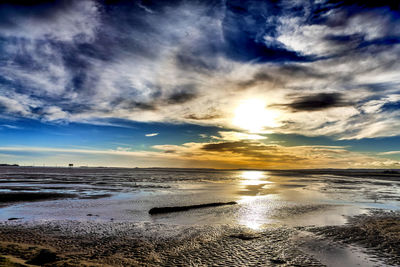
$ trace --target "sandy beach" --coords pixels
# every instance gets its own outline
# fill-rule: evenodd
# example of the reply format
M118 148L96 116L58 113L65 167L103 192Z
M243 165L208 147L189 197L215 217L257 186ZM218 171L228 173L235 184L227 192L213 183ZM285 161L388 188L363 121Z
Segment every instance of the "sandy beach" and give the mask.
M173 228L162 225L123 223L102 223L67 221L59 222L46 222L31 224L22 224L14 222L8 222L0 224L0 249L2 266L29 266L33 265L46 266L243 266L350 266L358 264L365 266L398 266L400 262L399 254L400 230L400 213L372 213L371 214L353 218L344 226L316 227L288 227L273 225L260 231L249 230L248 228L227 226L205 226L199 227L189 226L177 226ZM357 256L353 258L343 253L350 252Z
M254 171L132 170L61 169L39 168L32 169L10 168L3 170L1 187L2 191L0 215L0 266L358 266L400 266L400 217L398 198L399 183L393 175L389 179L369 177L352 177L350 172L342 175L300 172L287 173ZM179 204L184 208L159 214L149 214L150 209L156 207L174 207ZM204 206L198 204L212 203Z

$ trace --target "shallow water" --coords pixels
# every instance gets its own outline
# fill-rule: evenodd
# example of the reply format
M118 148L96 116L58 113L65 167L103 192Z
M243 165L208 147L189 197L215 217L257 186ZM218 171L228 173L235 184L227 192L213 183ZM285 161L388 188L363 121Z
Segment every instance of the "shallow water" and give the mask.
M312 234L303 232L298 238L302 240L301 249L305 252L313 256L317 259L323 264L329 267L340 267L357 266L370 267L387 266L384 261L370 255L367 250L356 246L347 246L339 245L330 241L326 240L322 240Z
M282 224L292 226L303 226L314 225L319 226L344 224L347 216L352 216L365 212L367 208L399 209L400 183L396 181L384 181L371 178L359 178L330 175L281 175L275 172L259 171L229 171L165 169L120 169L98 168L0 168L0 192L48 192L78 194L77 198L18 203L0 208L0 221L5 221L12 217L24 220L44 220L117 221L148 222L179 225L233 224L246 226L253 229L260 229L271 224ZM180 206L229 201L237 201L238 205L216 207L150 216L148 212L152 207L173 206Z

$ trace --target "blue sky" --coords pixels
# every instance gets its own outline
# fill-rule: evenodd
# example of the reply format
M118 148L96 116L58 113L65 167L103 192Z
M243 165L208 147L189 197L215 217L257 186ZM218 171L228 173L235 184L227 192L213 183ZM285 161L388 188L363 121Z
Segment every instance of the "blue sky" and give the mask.
M400 28L400 6L389 1L231 1L102 1L89 0L39 1L17 0L0 3L0 161L4 163L63 165L72 162L78 165L133 167L137 166L243 168L398 168L400 164Z

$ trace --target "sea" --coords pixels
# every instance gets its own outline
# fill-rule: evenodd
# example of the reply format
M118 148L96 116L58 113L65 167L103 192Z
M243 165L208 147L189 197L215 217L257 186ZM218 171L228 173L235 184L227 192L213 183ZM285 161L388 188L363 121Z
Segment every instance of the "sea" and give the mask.
M244 226L256 230L276 224L294 226L313 226L340 225L346 223L348 217L364 213L371 209L400 210L400 180L395 177L377 177L373 171L365 171L361 177L350 170L346 172L321 172L265 170L166 169L156 168L145 169L137 168L109 168L73 167L69 168L53 167L0 167L0 195L14 195L13 201L3 200L0 204L0 221L6 221L12 218L22 221L49 221L56 220L95 221L115 221L148 222L158 224L183 225L207 225L228 224ZM156 207L179 207L236 201L236 205L219 206L153 215L149 214L149 210ZM41 193L51 197L46 199L34 198Z

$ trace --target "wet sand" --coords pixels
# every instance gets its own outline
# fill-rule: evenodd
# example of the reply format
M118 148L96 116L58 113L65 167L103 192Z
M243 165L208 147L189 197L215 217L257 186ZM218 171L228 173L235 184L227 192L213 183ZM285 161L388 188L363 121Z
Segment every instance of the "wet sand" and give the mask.
M353 266L352 263L367 266L399 265L399 245L400 213L373 213L354 217L344 226L316 227L288 227L277 225L272 225L259 231L251 230L245 227L223 225L213 226L176 226L172 228L161 224L117 222L100 223L96 222L65 221L32 223L4 222L0 226L0 254L10 262L19 263L23 266L35 259L45 250L49 256L37 265L44 266L278 266L346 266ZM341 258L342 262L332 265L333 261L343 253L355 249L347 244L360 244L364 251L357 254L359 259L351 259Z
M27 225L5 224L1 226L0 234L1 254L11 259L16 258L26 261L32 260L44 248L50 250L57 256L54 262L48 263L52 266L94 266L99 265L122 266L273 266L280 264L285 265L320 266L321 263L301 251L291 238L296 232L293 228L275 227L259 232L254 232L245 228L224 226L192 227L178 227L171 233L171 228L165 228L161 225L154 225L122 223L102 223L80 223L71 221L59 224L51 223L35 225Z
M330 226L315 228L310 228L309 230L319 235L331 240L345 244L355 244L369 249L369 252L379 258L383 259L387 265L400 266L400 212L390 212L379 210L371 210L369 214L363 214L349 218L349 222L345 225L341 226Z

